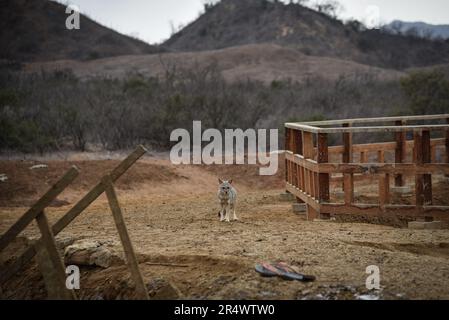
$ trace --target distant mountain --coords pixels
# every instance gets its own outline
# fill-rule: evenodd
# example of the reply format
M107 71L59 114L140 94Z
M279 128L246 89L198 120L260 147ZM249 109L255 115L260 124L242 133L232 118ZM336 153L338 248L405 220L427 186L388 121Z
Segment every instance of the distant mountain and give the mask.
M56 2L45 0L0 0L0 59L23 61L46 61L60 59L70 59L83 60L122 55L154 53L160 50L156 47L151 46L146 43L118 33L101 25L82 15L80 19L80 30L66 30L65 21L68 16L65 12L66 7Z
M429 24L422 22L407 22L396 20L387 25L387 28L393 31L400 32L404 34L416 34L422 37L427 37L435 39L440 38L445 39L449 39L449 25L435 25Z
M285 4L279 1L259 0L222 0L216 4L207 6L207 10L203 15L167 40L163 46L173 51L192 51L213 50L242 45L262 43L271 43L295 49L307 55L333 57L386 68L402 69L449 62L449 42L439 41L432 41L428 39L398 35L382 30L366 30L360 23L352 22L345 24L323 13L315 11L295 3Z

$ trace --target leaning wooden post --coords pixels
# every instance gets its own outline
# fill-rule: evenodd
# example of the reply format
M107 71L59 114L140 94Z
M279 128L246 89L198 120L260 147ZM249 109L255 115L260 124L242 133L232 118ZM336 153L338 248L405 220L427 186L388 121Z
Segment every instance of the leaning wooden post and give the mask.
M319 196L318 196L320 204L329 202L330 198L330 179L328 173L319 173L318 180ZM328 135L324 133L319 133L317 139L317 160L318 164L325 163L329 162L328 141ZM320 212L320 216L323 218L328 218L331 216L327 215L323 217L323 213Z
M354 198L354 185L353 174L344 174L343 179L343 189L345 196L345 204L350 206L353 202ZM343 135L343 152L342 163L351 163L353 160L352 143L353 145L352 136L352 132L344 132ZM343 124L343 126L348 128L352 126L349 124Z
M70 170L41 197L24 215L20 217L18 221L12 226L1 236L0 241L0 251L7 247L8 244L23 230L57 197L79 174L79 170L73 166Z
M406 131L400 131L395 133L396 146L395 151L395 163L404 163L406 159ZM404 178L402 174L397 174L395 177L395 186L397 187L401 187L405 185L405 183ZM396 121L395 125L398 126L403 126L406 122L401 120L400 121Z
M63 216L53 225L52 230L55 236L60 232L93 202L105 191L104 185L100 182L80 200ZM4 268L0 274L0 284L3 283L16 273L35 256L36 252L35 246L30 246L27 250L10 265ZM148 151L141 145L117 166L110 174L113 181L115 181L121 177L132 165L144 155ZM34 216L36 206L30 209L31 212L33 209L33 218ZM39 201L36 205L41 202Z
M68 300L72 300L76 299L74 292L66 288L66 276L64 264L58 252L55 239L47 218L44 212L41 212L36 218L37 224L42 235L41 242L38 243L36 248L38 253L38 264L43 276L49 299Z
M123 217L122 213L113 185L112 178L108 175L103 178L102 183L104 184L106 193L113 216L124 250L128 266L130 269L132 277L136 286L136 290L140 299L149 300L149 296L141 273L139 268L138 261L135 254Z

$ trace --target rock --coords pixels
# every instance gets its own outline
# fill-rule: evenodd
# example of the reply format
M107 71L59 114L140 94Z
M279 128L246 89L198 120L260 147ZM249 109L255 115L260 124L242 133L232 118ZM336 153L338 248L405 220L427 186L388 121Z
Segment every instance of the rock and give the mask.
M162 278L157 278L150 281L147 285L148 292L151 300L174 300L182 298L182 295L178 288L171 283Z
M113 258L118 256L113 255L112 251L106 247L106 245L98 241L92 240L80 240L66 247L64 254L66 264L71 264L81 266L99 266L103 268L108 268L112 264Z
M48 168L48 165L42 164L38 164L40 165L35 165L29 168L31 170L41 169Z
M280 201L293 201L295 200L295 196L293 194L289 193L281 193L280 196Z
M394 193L405 196L411 195L412 191L410 186L405 186L403 187L393 187L389 190L393 193Z
M307 210L306 204L302 203L294 203L292 206L293 212L297 214L305 214Z
M413 221L415 222L410 222L408 223L408 227L409 229L420 230L437 230L444 229L448 228L448 224L444 222L438 221L427 222L419 221Z

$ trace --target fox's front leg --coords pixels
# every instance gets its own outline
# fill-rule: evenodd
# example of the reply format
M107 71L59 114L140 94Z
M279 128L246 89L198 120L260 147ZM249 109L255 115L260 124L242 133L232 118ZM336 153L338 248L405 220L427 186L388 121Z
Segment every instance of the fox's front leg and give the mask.
M226 213L225 216L225 220L226 222L230 222L230 207L228 204L225 208Z
M223 205L221 205L220 214L220 222L224 221L225 217L225 212L226 208L225 210L226 207Z
M233 218L231 219L236 221L239 220L236 214L235 205L232 205L231 209L233 213Z

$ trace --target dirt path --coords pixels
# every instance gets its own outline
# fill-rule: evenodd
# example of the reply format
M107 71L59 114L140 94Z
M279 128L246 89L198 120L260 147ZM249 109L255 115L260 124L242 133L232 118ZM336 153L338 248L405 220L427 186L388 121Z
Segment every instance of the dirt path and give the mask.
M172 168L162 161L146 159L130 174L143 177L145 170L154 169L168 179L150 175L136 183L122 183L118 194L133 243L140 259L142 271L146 280L162 278L178 289L184 298L199 299L353 299L368 293L365 287L367 265L376 265L380 267L382 290L373 296L388 299L449 299L449 232L445 230L409 230L376 225L327 222L309 222L292 213L290 203L278 200L282 189L276 186L283 177L252 186L252 173L250 168L237 169L233 172L222 172L234 175L239 193L238 212L241 221L233 223L220 223L217 218L216 179L220 171L194 167ZM59 235L59 239L80 237L108 241L118 241L113 221L103 196ZM254 272L254 264L261 261L286 261L317 277L317 281L310 283L289 282L276 278L263 278ZM43 298L43 282L35 267L31 266L19 276L10 281L3 290L7 298ZM121 281L130 277L124 265L116 265L106 270L87 268L83 269L81 284L87 291L104 286L114 280ZM0 207L0 232L4 232L24 211L24 207ZM54 223L70 206L49 208L49 219ZM38 234L34 224L23 233L29 238L35 238ZM81 186L72 194L65 194L66 199L71 203L81 192ZM184 267L176 267L152 265L144 262L178 264ZM117 298L104 294L103 298Z

